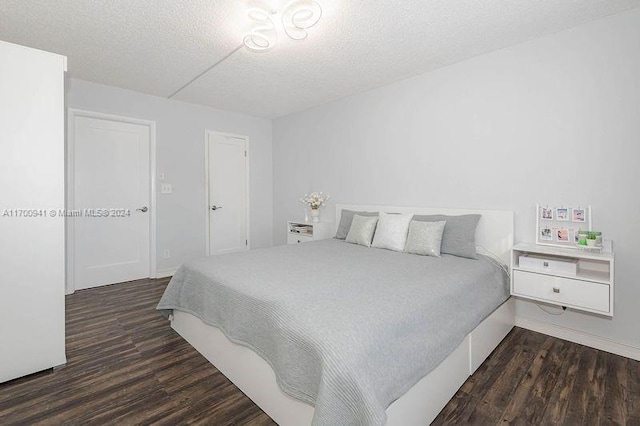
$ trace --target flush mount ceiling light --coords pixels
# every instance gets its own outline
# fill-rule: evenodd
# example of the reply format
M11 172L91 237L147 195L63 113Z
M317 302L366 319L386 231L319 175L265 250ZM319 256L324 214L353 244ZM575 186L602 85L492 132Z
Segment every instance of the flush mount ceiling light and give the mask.
M269 50L277 44L278 31L283 31L291 40L304 40L308 35L307 30L318 23L322 15L322 8L316 0L294 0L280 11L276 10L269 11L259 8L250 8L247 13L252 23L252 27L243 39L243 43L235 47L232 51L184 84L167 97L171 99L194 82L233 55L244 47L252 51L259 52ZM277 28L276 22L281 22L281 29Z
M314 0L295 0L287 5L280 11L268 11L258 8L252 8L246 13L252 22L252 28L244 37L243 42L245 47L250 50L259 52L268 50L274 47L277 43L278 31L276 23L279 21L282 25L282 29L287 36L294 40L304 40L308 35L307 30L318 23L322 14L322 9L319 3ZM280 20L276 19L280 14Z

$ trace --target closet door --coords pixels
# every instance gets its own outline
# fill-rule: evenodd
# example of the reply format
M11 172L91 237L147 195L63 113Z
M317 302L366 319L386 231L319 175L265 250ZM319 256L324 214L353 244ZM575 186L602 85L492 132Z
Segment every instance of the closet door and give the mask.
M0 323L0 383L9 380L65 363L65 320L64 299L65 281L64 218L60 216L64 207L64 57L4 42L0 42L0 142L0 268L2 275L0 282L0 311L3 317Z
M248 250L249 243L248 230L248 186L247 137L226 135L207 131L207 138L208 214L209 226L209 236L208 255L222 254Z

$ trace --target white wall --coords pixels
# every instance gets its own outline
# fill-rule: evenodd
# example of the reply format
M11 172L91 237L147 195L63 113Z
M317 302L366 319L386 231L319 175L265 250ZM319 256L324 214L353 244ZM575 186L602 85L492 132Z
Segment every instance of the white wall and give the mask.
M549 316L530 303L518 302L518 314L639 346L640 256L640 195L637 190L640 174L640 8L516 46L494 52L432 72L274 121L274 243L285 243L284 221L302 216L298 198L307 191L320 190L333 194L334 203L463 207L514 210L516 215L516 241L535 241L535 203L593 205L594 227L615 241L616 257L615 318L610 319L567 311L563 316ZM331 218L333 203L324 212L324 218Z
M67 79L66 107L156 121L157 171L165 174L165 181L173 185L173 194L157 194L157 268L159 272L172 270L191 258L205 255L206 239L205 228L207 217L205 206L205 129L239 134L248 136L250 149L250 238L252 248L270 246L272 242L272 134L271 121L135 92L73 79ZM171 249L171 259L163 259L164 249Z

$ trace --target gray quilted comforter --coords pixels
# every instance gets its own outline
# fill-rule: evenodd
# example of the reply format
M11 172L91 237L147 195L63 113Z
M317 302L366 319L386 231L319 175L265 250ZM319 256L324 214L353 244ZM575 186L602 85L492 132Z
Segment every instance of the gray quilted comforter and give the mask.
M445 255L441 258L425 257L354 245L336 239L204 258L185 263L173 277L157 308L165 313L175 309L196 315L206 323L220 328L232 341L248 346L262 356L273 367L282 390L293 397L315 406L313 425L380 425L386 422L386 408L443 361L482 320L508 298L507 276L497 264L485 257L474 260Z

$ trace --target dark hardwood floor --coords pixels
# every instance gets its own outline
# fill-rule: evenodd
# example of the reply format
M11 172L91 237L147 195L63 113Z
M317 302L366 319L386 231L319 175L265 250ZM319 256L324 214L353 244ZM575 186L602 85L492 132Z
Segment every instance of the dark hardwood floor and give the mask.
M184 424L230 425L241 424L261 425L274 423L258 407L171 329L168 321L161 317L155 308L169 280L143 280L80 291L66 297L67 363L64 367L18 379L0 386L0 425L17 424L79 425Z
M599 425L606 424L629 425L640 425L640 362L520 328L515 328L483 364L466 382L434 421L434 425L459 424L493 425L498 424L543 425Z
M273 423L264 413L170 328L169 323L154 310L168 280L137 281L81 291L67 297L67 363L64 367L36 374L0 385L0 425L27 424L68 425L103 424L152 424L261 425ZM640 425L640 362L635 361L525 330L516 328L459 391L435 420L435 424L470 424L487 425L507 422L517 424L619 424Z

